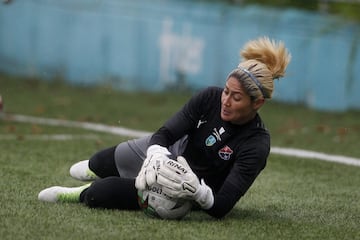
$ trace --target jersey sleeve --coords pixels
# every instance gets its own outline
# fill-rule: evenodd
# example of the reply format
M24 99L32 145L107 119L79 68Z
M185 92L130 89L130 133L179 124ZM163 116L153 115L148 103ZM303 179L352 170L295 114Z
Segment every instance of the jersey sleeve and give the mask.
M217 218L221 218L225 216L235 205L239 200L247 191L266 164L266 160L268 156L270 150L270 146L269 142L266 137L262 139L257 139L253 142L256 143L256 148L251 144L244 146L245 150L240 153L228 175L219 191L214 194L214 203L213 207L206 211L210 215Z
M202 112L207 111L208 104L206 104L217 89L209 87L203 90L196 94L176 113L172 117L166 121L164 125L154 133L150 141L150 145L157 144L166 147L168 147L173 144L182 137L189 133L193 129L195 128L198 120L202 114Z

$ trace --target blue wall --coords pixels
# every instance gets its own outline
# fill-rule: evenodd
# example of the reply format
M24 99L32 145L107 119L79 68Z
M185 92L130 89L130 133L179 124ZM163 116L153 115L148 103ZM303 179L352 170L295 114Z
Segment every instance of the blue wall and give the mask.
M285 41L293 56L285 78L276 83L274 99L294 103L303 103L315 109L335 111L343 111L349 109L360 109L360 63L360 25L332 17L294 10L280 10L255 7L236 7L217 4L195 3L190 1L162 0L109 0L105 1L97 0L19 0L7 5L0 5L0 71L12 74L40 77L47 80L59 75L73 83L89 84L110 83L115 87L128 90L138 89L156 91L180 84L185 84L195 89L210 85L222 86L228 73L237 66L239 59L239 50L248 40L265 35Z

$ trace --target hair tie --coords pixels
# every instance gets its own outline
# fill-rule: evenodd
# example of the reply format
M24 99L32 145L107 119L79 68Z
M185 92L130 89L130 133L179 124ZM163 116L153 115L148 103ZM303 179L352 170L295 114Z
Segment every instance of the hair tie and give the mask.
M260 82L248 69L244 68L239 65L238 68L247 74L253 81L257 86L261 92L264 98L265 98L265 94L261 83Z

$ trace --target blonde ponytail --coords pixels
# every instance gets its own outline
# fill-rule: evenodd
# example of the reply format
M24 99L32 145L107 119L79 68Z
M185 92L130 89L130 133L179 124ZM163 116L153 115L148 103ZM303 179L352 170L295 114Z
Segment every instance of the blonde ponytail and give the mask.
M233 76L237 78L248 93L253 99L257 99L261 96L268 99L272 98L274 87L273 81L284 76L287 67L291 59L291 56L282 41L276 42L275 40L271 40L267 37L263 37L250 41L244 45L240 53L242 60L239 64L238 68L232 71L229 76Z
M248 42L241 51L240 54L244 61L253 59L265 64L270 71L273 79L276 79L284 76L286 68L291 59L291 55L289 54L287 48L286 50L285 45L282 41L276 42L275 40L271 40L267 37L262 37L258 39Z

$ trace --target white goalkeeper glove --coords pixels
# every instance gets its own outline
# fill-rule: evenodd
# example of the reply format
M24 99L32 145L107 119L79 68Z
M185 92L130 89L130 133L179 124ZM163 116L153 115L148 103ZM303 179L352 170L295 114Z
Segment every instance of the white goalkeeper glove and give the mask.
M159 145L151 145L147 150L147 155L146 157L135 181L135 187L139 190L145 190L146 186L150 186L156 182L157 172L157 171L160 167L160 166L164 161L169 160L168 156L172 155L171 154L168 150L168 149Z
M204 209L208 209L212 207L214 203L214 198L213 193L210 187L206 185L202 178L201 183L196 175L195 175L186 161L184 157L178 156L176 161L170 159L165 161L163 165L159 168L158 172L157 183L163 185L163 191L171 197L190 199L195 201Z

